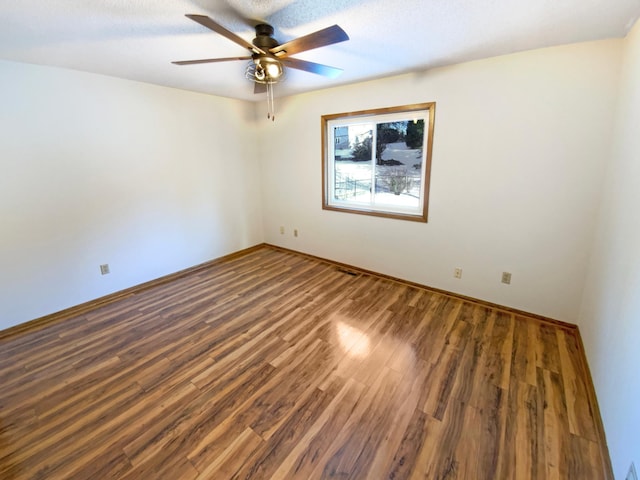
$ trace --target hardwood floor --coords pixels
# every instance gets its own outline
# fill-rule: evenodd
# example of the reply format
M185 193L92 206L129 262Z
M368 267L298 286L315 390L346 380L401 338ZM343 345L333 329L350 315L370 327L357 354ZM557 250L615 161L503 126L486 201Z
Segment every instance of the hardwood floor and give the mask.
M288 252L265 247L44 328L0 339L0 479L290 479L334 478L377 479L607 479L597 427L577 331L371 275L348 273L336 265Z

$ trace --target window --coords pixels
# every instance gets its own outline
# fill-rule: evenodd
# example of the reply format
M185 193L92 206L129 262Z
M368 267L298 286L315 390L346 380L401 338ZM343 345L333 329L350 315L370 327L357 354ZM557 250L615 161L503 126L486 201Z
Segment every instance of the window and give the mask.
M429 182L435 110L435 102L412 105L322 116L323 170L323 209L427 222Z

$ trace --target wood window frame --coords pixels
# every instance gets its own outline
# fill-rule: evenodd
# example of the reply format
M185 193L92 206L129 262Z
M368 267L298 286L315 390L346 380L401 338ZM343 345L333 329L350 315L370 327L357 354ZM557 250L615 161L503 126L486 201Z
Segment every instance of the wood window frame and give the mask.
M321 115L322 161L322 209L327 210L427 223L428 217L429 196L435 114L435 101L422 103L325 115ZM421 187L420 191L422 195L415 212L389 211L389 206L382 208L374 206L371 200L367 206L361 204L350 206L348 201L330 200L331 192L335 192L335 183L331 186L328 181L335 182L335 150L333 144L329 146L327 142L334 138L328 128L344 119L345 123L356 121L360 119L375 122L375 118L399 114L406 114L410 118L413 112L425 112L424 119L429 125L424 129L422 167ZM334 162L334 166L330 167L330 161ZM333 179L330 175L331 170L334 174ZM334 154L333 159L329 158L330 154Z

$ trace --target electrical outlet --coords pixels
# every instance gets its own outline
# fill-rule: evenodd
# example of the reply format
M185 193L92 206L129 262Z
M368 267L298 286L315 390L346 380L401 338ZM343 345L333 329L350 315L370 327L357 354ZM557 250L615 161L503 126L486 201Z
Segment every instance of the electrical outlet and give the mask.
M104 264L100 265L100 271L102 275L105 275L110 273L110 269L108 264Z
M511 282L511 278L512 274L508 272L503 272L501 282L504 284L510 284Z
M635 467L634 463L632 462L625 480L638 480L638 478Z
M455 268L454 271L454 278L459 279L461 279L462 275L462 268Z
M284 226L280 226L280 233L281 235L285 233L285 231Z
M293 234L294 232L294 237L298 237L298 230L296 229L294 229Z

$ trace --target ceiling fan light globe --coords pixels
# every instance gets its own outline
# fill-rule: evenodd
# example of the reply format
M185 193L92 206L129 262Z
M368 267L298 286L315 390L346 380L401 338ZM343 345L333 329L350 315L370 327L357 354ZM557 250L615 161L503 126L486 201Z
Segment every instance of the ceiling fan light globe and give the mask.
M266 67L266 72L268 77L272 79L276 79L280 77L282 74L282 67L279 63L273 62L269 62Z

